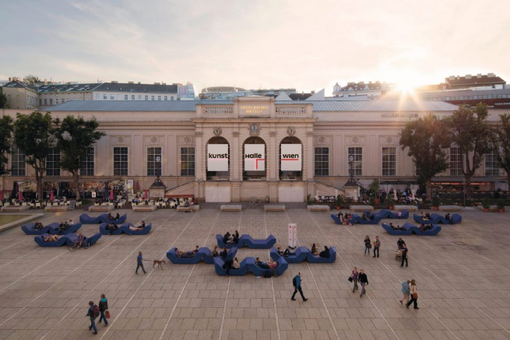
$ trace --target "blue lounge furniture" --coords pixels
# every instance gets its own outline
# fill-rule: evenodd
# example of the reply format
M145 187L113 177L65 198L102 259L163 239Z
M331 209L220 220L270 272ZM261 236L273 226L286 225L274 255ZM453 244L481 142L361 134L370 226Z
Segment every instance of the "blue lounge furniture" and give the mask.
M341 221L340 220L338 217L338 215L334 214L332 214L330 215L333 220L334 220L336 224L342 225Z
M40 235L50 233L50 230L56 228L58 229L59 225L60 224L56 222L45 226L40 230L36 230L35 227L35 223L29 223L22 226L21 227L22 231L27 235Z
M298 247L294 252L294 254L292 255L287 256L283 256L287 263L300 263L306 260L308 255L306 254L310 252L310 250L306 247ZM273 247L270 252L270 255L272 259L276 261L277 260L282 256L278 254L276 247Z
M199 249L199 254L201 251L202 255L202 259L205 263L210 264L214 264L214 257L212 257L212 252L209 248L205 247L203 247ZM233 247L227 250L227 256L224 260L233 260L237 253L238 248L237 247Z
M462 221L462 216L459 214L454 214L451 216L451 220L450 223L453 224L460 224Z
M374 218L372 221L371 219L363 220L360 216L356 214L352 214L352 219L348 221L350 222L348 223L355 224L357 223L365 225L370 224L378 224L382 218L379 216L375 216L374 214Z
M66 235L66 244L69 246L71 246L75 244L76 241L77 243L79 236L76 234L70 234ZM87 240L89 244L89 246L91 246L97 242L101 237L102 236L101 233L97 233L89 237L88 236L86 240Z
M432 228L423 232L422 232L418 226L414 226L411 228L414 234L418 235L429 236L434 236L438 234L441 230L441 226L440 226L436 224L432 224Z
M34 237L34 241L41 247L60 247L66 244L67 240L67 235L64 235L60 237L57 241L51 242L44 242L43 237L44 236L50 237L49 233L44 235L39 235Z
M329 247L330 257L324 257L316 256L311 253L311 251L308 251L307 256L307 261L310 263L334 263L336 259L336 248L334 247Z
M250 264L247 270L257 276L264 276L265 273L268 272L273 276L274 274L273 269L266 268L256 265L254 260L253 264ZM279 259L275 260L278 264L277 269L276 267L276 272L278 276L282 275L288 268L288 264L285 259L284 257L280 257Z
M461 223L462 220L462 216L458 214L455 214L451 215L451 219L449 220L444 217L444 216L437 214L432 214L431 216L433 223L431 224L440 224L438 223L445 224L456 224Z
M75 223L66 230L64 230L60 231L59 226L59 224L58 223L56 228L50 228L49 233L53 235L59 235L57 234L65 235L75 233L81 228L82 224L80 223Z
M223 236L217 233L217 242L219 247L228 249L234 247L240 248L245 247L252 249L269 249L274 246L276 242L276 238L272 235L269 236L265 239L254 239L249 235L245 234L241 235L237 244L225 244L223 241Z
M395 212L391 212L391 211L387 209L384 209L376 213L373 213L374 217L379 217L382 219L399 219L398 215L399 214ZM400 219L407 219L409 216L409 211L405 210L401 211L401 215ZM368 211L365 211L366 216L368 217L372 214Z
M83 224L97 224L107 222L111 223L120 224L124 223L127 217L126 213L118 218L120 219L114 220L107 220L108 214L102 214L96 217L92 217L87 214L83 214L81 215L80 216L80 222Z
M392 227L385 223L383 223L382 226L389 234L394 235L411 235L413 232L411 228L415 226L414 225L410 223L406 223L401 227L405 229L406 230L396 230L392 228Z
M251 257L247 257L240 262L240 269L229 269L229 276L243 276L251 272L258 276L263 276L265 272L269 272L271 276L274 275L273 270L266 268L261 268L255 264L255 258ZM223 267L225 262L220 257L214 257L214 264L216 273L221 276L225 276L227 275L226 271ZM275 262L279 262L276 271L279 276L283 274L288 268L288 264L282 256Z
M413 220L417 223L421 225L422 224L435 224L439 223L440 218L439 220L437 217L439 215L436 215L436 219L432 218L432 216L431 215L431 219L425 220L419 215L415 214L413 214Z
M106 222L105 222L100 225L100 233L103 235L119 235L123 233L123 231L122 226L118 226L118 229L114 231L107 230L106 227Z
M119 235L123 233L130 235L145 235L149 233L152 227L152 223L147 224L144 229L140 230L132 230L131 231L130 226L135 226L131 223L125 223L119 226L117 230L113 231L107 230L106 227L106 222L105 222L100 225L100 233L103 235Z
M202 261L208 264L214 264L214 257L212 257L212 252L209 248L205 247L201 247L197 253L192 257L177 257L175 252L176 248L174 247L167 252L167 257L172 263L177 264L195 264ZM233 260L237 252L237 248L234 247L228 250L228 254L226 260Z

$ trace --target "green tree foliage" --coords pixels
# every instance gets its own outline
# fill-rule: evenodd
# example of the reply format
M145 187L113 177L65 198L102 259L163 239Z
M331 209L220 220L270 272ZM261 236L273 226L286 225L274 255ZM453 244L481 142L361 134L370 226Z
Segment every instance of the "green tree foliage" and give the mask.
M439 119L435 116L430 114L417 120L408 122L401 132L400 143L402 150L408 147L408 156L413 157L413 161L417 168L416 174L420 182L425 184L427 200L430 200L432 192L431 185L432 177L444 171L448 168L448 157L444 149L448 147L450 143L449 139L445 131L445 121Z
M2 116L0 119L0 176L8 173L7 164L8 160L7 155L11 150L12 141L13 125L13 119L9 116Z
M30 74L23 78L23 82L27 84L34 85L38 83L41 83L41 79L36 76Z
M0 86L0 109L3 108L7 108L7 98L5 94L4 95L3 90Z
M507 180L510 186L510 114L501 114L500 117L500 121L498 125L494 128L494 132L492 135L492 141L493 153L497 155L498 162L500 163L502 168L506 171L507 176Z
M57 144L62 156L61 161L61 167L72 174L76 192L76 198L80 199L79 186L79 170L82 168L84 160L87 154L87 149L92 146L102 137L106 135L104 132L97 131L99 123L94 119L86 120L82 117L66 116L61 123L57 122L56 136Z
M14 124L14 141L16 145L25 155L27 163L35 169L38 198L43 199L43 176L46 170L46 158L55 145L55 140L53 134L54 130L52 124L51 114L49 112L44 114L36 111L28 115L18 113L17 118Z
M462 158L462 172L464 176L466 191L466 198L471 199L471 179L482 163L485 154L491 150L491 129L487 121L488 115L488 109L486 104L480 103L473 109L466 105L460 105L458 109L454 111L452 116L449 118L448 131L451 136L452 143L459 147Z

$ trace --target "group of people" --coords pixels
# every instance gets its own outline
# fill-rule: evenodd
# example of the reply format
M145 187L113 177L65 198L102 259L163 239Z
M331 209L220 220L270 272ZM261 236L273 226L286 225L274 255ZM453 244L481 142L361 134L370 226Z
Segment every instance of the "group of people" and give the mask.
M194 250L188 251L181 251L177 248L175 248L175 253L178 258L191 258L195 256L198 252L199 250L199 246L197 245ZM226 252L226 249L225 250Z
M227 231L225 235L224 233L223 239L223 243L226 244L237 244L239 240L240 236L238 230L234 230L236 231L232 234L231 234Z
M400 257L401 259L401 267L403 267L405 261L406 267L408 267L408 250L407 246L405 242L402 238L399 238L397 242L397 248L398 246L397 253L397 257Z
M120 216L118 212L115 217L110 213L108 213L107 220L110 221L117 220L121 217Z
M399 225L395 226L394 227L393 223L390 222L389 225L393 230L407 230Z
M406 308L410 309L409 308L409 306L414 303L414 309L419 309L417 301L418 299L418 295L417 291L416 282L413 278L412 280L409 280L402 282L402 289L403 297L400 301L400 302L403 306L403 301L406 300Z
M381 242L378 236L376 236L372 244L371 239L370 238L367 234L364 240L364 247L365 245L364 255L365 257L368 253L369 257L372 247L373 243L374 250L373 248L373 257L375 258L379 258L379 251L381 244Z
M59 225L59 232L62 232L67 230L68 229L74 224L72 219L68 220L70 221L62 221Z
M89 330L93 330L93 334L97 334L98 332L95 320L100 316L98 323L99 325L103 320L105 326L108 326L108 320L109 316L108 307L108 301L105 296L105 294L101 294L101 296L98 306L92 301L89 302L89 307L86 316L90 318L90 323Z
M324 250L320 252L319 253L316 247L316 246L315 242L312 246L311 253L315 256L323 257L325 258L329 258L330 256L330 251L328 247L326 246L324 246Z
M255 264L261 268L265 269L272 270L275 277L279 276L277 274L277 272L278 262L274 261L270 261L272 260L265 262L266 261L261 261L259 257L256 257ZM271 274L267 275L270 276L270 275Z
M341 212L340 211L337 215L338 218L342 224L343 225L352 225L352 223L350 222L348 222L352 220L352 214L346 212L345 214Z
M358 281L362 288L360 294L360 298L362 298L366 293L365 286L369 284L367 275L365 273L363 268L361 268L358 273L358 271L357 267L354 267L349 278L349 282L353 282L353 287L352 292L354 293L359 289L358 285Z

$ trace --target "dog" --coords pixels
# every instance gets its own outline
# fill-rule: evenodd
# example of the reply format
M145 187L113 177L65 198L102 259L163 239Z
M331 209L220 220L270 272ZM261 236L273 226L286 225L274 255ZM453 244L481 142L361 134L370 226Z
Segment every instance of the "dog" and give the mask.
M162 264L166 264L167 263L163 260L154 260L153 263L153 269L156 265L157 266L162 270L163 270L162 265Z

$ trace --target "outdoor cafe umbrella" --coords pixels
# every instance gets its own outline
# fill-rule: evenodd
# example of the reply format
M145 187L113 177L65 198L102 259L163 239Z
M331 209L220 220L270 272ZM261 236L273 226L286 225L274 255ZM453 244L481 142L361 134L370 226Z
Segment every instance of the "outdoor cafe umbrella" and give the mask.
M111 188L110 193L110 200L113 200L114 198L114 193L113 188Z

